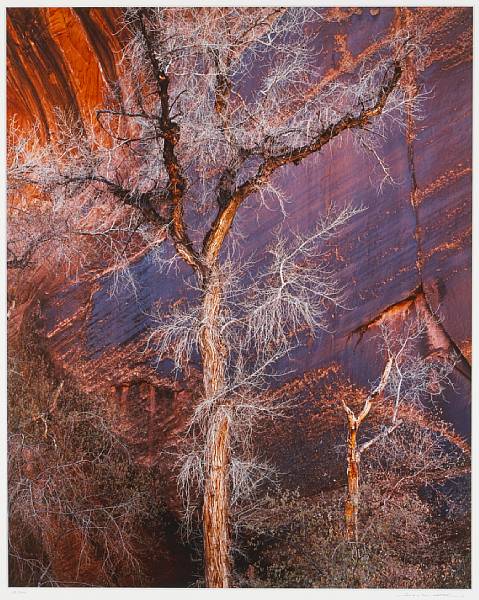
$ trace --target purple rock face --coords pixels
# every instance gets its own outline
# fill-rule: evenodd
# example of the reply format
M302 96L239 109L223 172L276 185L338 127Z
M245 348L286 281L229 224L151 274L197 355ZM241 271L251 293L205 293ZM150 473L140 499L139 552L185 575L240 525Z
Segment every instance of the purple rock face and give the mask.
M330 247L331 261L346 289L346 310L336 310L331 316L331 330L293 353L290 366L297 370L290 382L300 391L332 364L355 385L365 386L380 374L383 363L371 341L384 317L401 320L410 311L438 311L443 321L428 332L426 351L438 348L455 351L459 358L454 375L455 389L446 392L442 415L461 435L470 435L472 131L472 8L379 9L340 10L337 21L324 24L320 39L323 50L320 59L325 78L339 77L354 60L374 50L377 40L412 22L423 26L431 50L425 70L414 76L417 89L426 92L421 120L410 119L403 130L395 129L383 151L397 185L387 187L378 195L373 161L356 151L347 136L297 167L287 167L281 175L284 188L290 196L288 227L306 230L327 207L351 202L368 208L343 229L339 239ZM174 443L191 406L191 382L172 381L167 368L157 370L152 356L141 354L154 304L159 301L166 306L186 293L179 276L160 276L146 256L133 265L133 272L140 284L137 299L126 290L114 299L107 296L108 275L98 278L86 277L74 286L66 282L43 297L42 306L49 351L57 364L71 373L87 389L112 389L111 399L143 435L137 435L140 459L155 464L160 447ZM33 116L41 121L46 133L52 127L54 106L69 106L81 115L100 102L109 81L115 78L115 55L121 41L114 36L116 9L8 9L8 109L26 126ZM314 413L305 406L273 438L264 440L264 449L280 467L304 486L303 493L314 493L321 482L303 475L314 470L317 454L328 442L316 435ZM261 255L282 218L281 213L263 208L258 212L243 208L238 215L247 251ZM91 86L88 91L82 88L89 68ZM73 49L83 48L81 61ZM314 390L320 403L321 387Z
M309 347L297 352L298 375L335 362L360 386L378 374L381 362L362 332L407 299L420 297L431 310L440 310L443 332L452 348L461 353L462 368L457 373L463 393L451 393L445 412L462 433L468 433L468 385L471 338L471 126L471 41L472 11L468 9L424 9L392 9L343 11L336 22L325 23L319 37L323 50L319 58L325 78L337 77L360 56L373 52L379 38L389 35L412 19L424 28L431 48L426 69L416 77L417 89L427 92L421 121L410 121L404 131L395 131L385 147L385 156L397 184L378 194L374 162L356 151L348 138L342 139L321 154L296 167L287 167L281 175L283 186L290 197L288 228L306 230L327 207L351 202L368 207L342 232L336 248L331 248L331 260L347 290L346 309L332 314L332 333L325 333ZM81 115L93 105L100 102L105 89L116 76L115 53L121 40L115 36L117 11L100 9L10 9L8 15L8 88L9 114L17 114L23 123L34 117L41 119L46 132L52 127L54 106L70 107ZM76 372L86 386L94 388L125 381L139 369L148 371L155 381L158 377L151 365L133 357L150 323L148 315L158 300L167 305L183 294L180 277L159 275L146 256L133 266L134 277L140 282L140 295L136 299L126 290L113 300L107 295L108 276L70 286L66 282L60 292L49 296L43 307L52 356L67 369ZM244 234L246 250L260 254L271 239L271 231L282 222L281 212L262 209L258 213L243 207L238 216ZM86 68L95 69L102 76L91 79L89 91L80 86ZM90 54L78 57L79 49Z

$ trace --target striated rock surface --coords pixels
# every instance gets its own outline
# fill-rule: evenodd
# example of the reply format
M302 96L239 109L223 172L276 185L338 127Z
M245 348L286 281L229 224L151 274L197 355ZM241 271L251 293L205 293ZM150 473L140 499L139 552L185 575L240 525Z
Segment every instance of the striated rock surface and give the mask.
M396 132L388 143L385 157L397 182L378 195L372 161L354 150L348 139L283 174L285 189L291 194L290 227L307 228L326 207L350 200L368 207L343 232L337 248L330 255L346 288L348 309L332 314L334 331L312 341L291 358L296 377L287 383L300 395L307 389L309 398L286 424L275 424L275 436L266 436L261 448L307 493L314 494L322 478L309 476L328 441L316 429L321 407L322 377L331 370L362 387L380 374L382 365L371 340L385 316L401 320L408 311L439 312L443 322L428 332L428 350L455 350L459 359L454 375L455 389L447 391L442 414L461 435L469 436L470 416L471 309L472 8L329 9L335 20L322 25L322 65L325 79L337 77L361 56L374 51L380 38L403 27L418 25L424 29L431 49L424 72L411 74L419 90L427 92L421 121L411 116L404 131ZM159 300L166 305L185 293L179 277L161 277L145 256L132 267L140 288L136 298L126 289L113 299L107 293L110 275L86 274L78 283L59 278L54 286L43 286L41 302L47 345L56 364L76 377L86 389L103 389L125 419L125 433L138 450L139 460L169 472L171 467L161 450L173 446L191 408L194 382L172 381L166 369L159 373L145 343L153 305ZM8 51L8 115L25 128L37 120L46 139L54 126L54 107L68 108L84 120L100 104L116 75L121 36L116 34L118 9L92 8L11 9L7 13ZM258 216L245 210L239 215L247 249L261 253L282 214L263 209ZM173 484L169 490L173 509L178 510Z

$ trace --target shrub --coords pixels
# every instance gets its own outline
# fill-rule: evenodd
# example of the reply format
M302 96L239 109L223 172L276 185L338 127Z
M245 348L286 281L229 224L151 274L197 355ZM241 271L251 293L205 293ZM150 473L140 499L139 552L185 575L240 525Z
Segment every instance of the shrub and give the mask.
M138 585L146 580L141 565L142 552L140 538L142 528L159 521L163 510L160 483L152 471L135 464L129 448L116 432L116 419L102 397L83 393L67 380L59 381L42 349L39 337L33 325L24 325L17 339L10 341L8 360L8 483L9 505L9 579L12 586L79 585Z

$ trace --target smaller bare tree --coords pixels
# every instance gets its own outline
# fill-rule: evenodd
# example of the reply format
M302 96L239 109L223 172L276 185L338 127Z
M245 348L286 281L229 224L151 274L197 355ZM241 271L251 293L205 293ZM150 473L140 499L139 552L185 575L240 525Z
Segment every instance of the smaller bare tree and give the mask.
M392 433L371 446L361 470L362 524L357 543L352 544L344 537L344 502L342 488L328 485L305 494L290 489L290 482L285 480L285 487L274 490L249 517L245 544L251 560L246 572L238 575L240 585L245 587L330 588L460 588L470 586L469 525L469 493L466 479L470 472L470 449L448 425L429 419L421 409L402 406L400 413L403 424ZM324 400L332 411L337 404L336 393L354 393L354 387L342 384L339 389L333 386L331 396ZM336 409L334 427L339 429L340 414Z
M450 376L455 364L454 356L434 355L423 356L417 346L425 339L431 319L436 319L436 315L418 316L403 322L401 331L385 320L380 326L380 351L388 357L379 382L365 400L362 408L357 416L342 398L342 405L347 417L348 429L347 458L347 477L348 487L344 510L346 536L349 541L358 541L358 515L360 504L360 463L363 453L381 440L392 440L391 435L403 423L399 417L401 406L410 405L421 408L426 399L441 395L446 386L453 385ZM389 424L385 424L377 434L358 445L357 437L362 424L368 416L372 408L379 400L390 406L392 411Z

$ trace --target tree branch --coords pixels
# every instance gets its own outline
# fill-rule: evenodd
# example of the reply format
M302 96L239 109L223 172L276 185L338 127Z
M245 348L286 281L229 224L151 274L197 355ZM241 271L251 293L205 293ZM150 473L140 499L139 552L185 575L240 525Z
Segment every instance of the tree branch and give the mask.
M180 129L178 124L171 120L170 116L169 95L169 77L158 61L143 19L146 11L141 9L138 21L140 29L146 48L147 55L152 68L161 107L161 114L158 118L159 125L163 139L163 157L169 180L169 198L172 206L170 229L174 245L179 255L196 271L204 276L205 272L203 264L188 235L184 215L184 207L183 203L187 182L176 155L175 148L180 138Z
M137 208L143 215L148 222L162 226L168 225L169 220L162 216L158 211L153 204L154 200L162 200L166 202L169 196L164 192L149 191L149 192L130 191L102 176L98 175L88 175L86 176L67 177L65 183L97 182L106 186L107 190L120 200L123 204Z
M385 429L373 438L366 442L361 445L357 450L360 455L371 446L378 441L383 438L388 436L398 427L402 424L402 420L398 420L392 425Z
M357 116L346 115L322 131L313 142L286 152L266 158L255 175L238 187L231 195L229 200L220 205L217 215L204 239L202 253L208 263L214 260L217 256L224 240L230 229L237 211L242 202L268 180L277 169L291 163L297 164L310 155L319 151L327 144L345 130L367 126L371 119L381 114L389 96L398 82L402 74L402 68L400 62L395 60L393 72L388 82L380 88L375 104L369 108L363 108Z
M379 383L375 389L366 398L363 408L357 417L355 416L353 411L347 406L346 402L342 399L343 407L347 415L349 422L354 425L357 430L362 422L368 415L372 406L372 402L378 395L382 393L387 383L391 370L393 361L393 357L390 357L385 366Z

